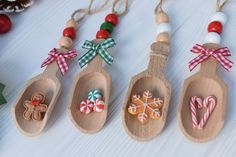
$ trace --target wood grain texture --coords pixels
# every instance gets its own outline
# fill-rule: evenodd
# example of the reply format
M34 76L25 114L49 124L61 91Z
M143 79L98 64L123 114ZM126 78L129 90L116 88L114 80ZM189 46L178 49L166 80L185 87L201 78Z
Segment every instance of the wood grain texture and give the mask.
M99 133L92 135L81 134L70 121L67 110L68 106L69 94L75 77L80 70L77 61L70 65L70 70L62 81L62 92L47 124L44 133L38 137L34 138L27 138L18 132L16 128L11 114L11 110L17 97L28 80L44 70L39 67L51 49L58 46L58 42L66 22L70 17L72 11L80 7L86 7L88 1L80 0L35 0L35 4L24 12L18 15L11 16L14 26L11 32L0 37L0 81L7 85L4 93L9 102L6 105L0 108L0 157L7 157L16 156L25 157L31 154L35 157L49 156L54 157L103 156L154 156L167 157L171 156L180 157L184 156L199 157L222 157L235 156L236 130L236 103L235 90L236 70L235 66L230 74L221 68L217 68L217 72L228 85L228 107L224 127L218 136L212 141L202 144L197 144L187 139L182 133L179 127L177 117L177 111L180 95L183 85L184 80L198 70L197 69L190 73L188 69L188 63L195 55L189 51L194 44L199 43L201 44L207 32L207 24L214 12L215 6L215 0L208 1L202 0L166 0L164 6L170 18L172 29L172 34L171 51L166 67L166 77L169 79L172 86L172 96L165 128L161 135L149 142L143 143L130 139L123 128L121 117L122 106L131 77L147 68L148 63L150 44L155 40L157 27L153 10L157 2L154 0L143 1L139 0L131 0L131 5L128 14L120 19L120 23L114 30L112 35L116 41L117 45L112 51L114 58L114 62L111 67L106 65L105 68L112 76L111 94L108 114L105 126ZM222 34L222 46L228 46L234 56L230 58L236 62L236 48L235 44L236 24L236 2L232 0L225 7L225 12L228 18L228 23L224 26L224 30ZM80 28L78 34L78 39L74 45L79 53L79 58L84 52L81 47L85 39L89 40L94 39L96 33L105 16L111 11L107 10L95 16L94 16L80 24ZM39 148L36 152L34 148Z
M123 124L124 128L131 137L137 140L143 141L147 141L153 139L160 134L164 127L168 113L168 109L170 104L171 91L171 87L168 80L164 77L164 68L166 63L167 57L170 52L170 48L169 44L158 42L156 42L151 45L151 49L150 58L147 70L144 71L134 76L131 80L129 86L128 91L125 97L123 108L122 115ZM132 115L128 112L128 108L131 104L131 99L132 95L136 94L140 94L147 90L150 91L154 97L158 97L164 101L161 111L161 116L158 120L150 119L148 117L147 124L142 124L138 121L136 116Z
M195 142L206 142L216 137L220 132L224 125L225 121L225 117L227 106L228 92L228 88L226 84L216 72L217 66L217 61L213 58L210 59L201 64L201 68L200 71L186 79L184 82L182 93L180 100L179 108L178 112L179 124L181 129L186 137ZM204 98L208 96L212 96L216 97L216 107L210 116L203 130L197 130L192 127L192 122L191 113L189 108L189 104L191 96L198 96ZM215 44L204 44L203 47L210 49L219 49L221 45Z
M72 90L68 104L69 116L74 125L83 132L93 134L91 133L96 133L102 129L106 121L108 109L110 95L111 81L111 77L102 66L103 60L99 54L92 60L92 61L88 63L87 67L82 70L76 77L72 86ZM88 97L88 93L91 91L96 90L96 89L100 90L103 94L103 98L105 103L103 111L99 113L93 112L92 112L88 114L81 113L79 109L79 104ZM95 44L99 44L104 40L102 39L98 40L93 40L94 45Z

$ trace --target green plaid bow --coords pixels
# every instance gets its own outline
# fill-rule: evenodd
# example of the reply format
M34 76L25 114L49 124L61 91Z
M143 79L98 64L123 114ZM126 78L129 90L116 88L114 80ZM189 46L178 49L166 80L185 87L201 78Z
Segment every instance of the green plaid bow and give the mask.
M1 83L0 84L0 105L7 103L7 102L2 93L4 88L5 88L5 85Z
M82 48L90 50L87 53L82 56L79 60L79 64L81 68L87 64L98 54L102 57L105 62L110 65L113 63L113 56L108 53L107 49L112 47L116 45L114 39L110 38L109 38L103 41L99 44L95 44L90 41L86 40L82 47Z

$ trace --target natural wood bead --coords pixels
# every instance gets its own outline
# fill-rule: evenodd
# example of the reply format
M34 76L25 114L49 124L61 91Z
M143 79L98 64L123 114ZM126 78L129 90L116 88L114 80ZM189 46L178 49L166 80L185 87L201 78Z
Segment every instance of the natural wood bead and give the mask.
M77 22L75 20L71 19L67 21L66 26L67 27L73 27L76 31L77 27Z
M67 49L73 48L72 47L73 42L71 38L67 37L62 37L59 42L60 47L63 47Z
M165 33L162 33L158 34L157 38L156 39L157 42L161 42L169 44L170 42L170 38L169 34L164 32Z
M163 23L168 23L169 22L169 18L167 14L164 12L160 12L158 13L157 13L156 17L156 21L158 24Z

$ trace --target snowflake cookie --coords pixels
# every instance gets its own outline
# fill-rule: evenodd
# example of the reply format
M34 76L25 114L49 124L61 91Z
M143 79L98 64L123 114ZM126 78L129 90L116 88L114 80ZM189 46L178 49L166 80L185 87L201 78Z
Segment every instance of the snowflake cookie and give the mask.
M155 119L157 119L161 117L161 109L163 105L163 100L162 100L159 98L152 98L152 94L151 92L147 90L148 91L144 91L142 97L141 96L136 94L134 95L133 96L132 94L131 103L128 108L128 112L133 115L137 115L137 117L141 124L145 124L148 120L148 118Z

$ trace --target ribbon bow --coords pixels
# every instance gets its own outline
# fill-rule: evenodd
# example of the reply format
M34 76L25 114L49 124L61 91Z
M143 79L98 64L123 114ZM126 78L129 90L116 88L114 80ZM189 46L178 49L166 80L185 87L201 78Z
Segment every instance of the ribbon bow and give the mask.
M199 63L200 63L204 61L212 56L213 57L217 60L217 62L221 64L221 66L227 70L228 72L232 68L233 62L226 58L227 56L231 56L231 54L228 48L227 47L221 48L215 50L213 49L209 49L205 48L201 45L197 44L191 50L191 52L196 53L202 53L195 58L189 62L189 68L191 72Z
M112 47L116 45L116 44L114 40L115 39L109 38L98 44L95 44L90 41L86 40L82 47L82 48L90 50L87 53L82 56L79 60L79 64L81 68L87 64L92 60L93 60L96 55L99 54L106 63L110 65L113 63L113 56L108 53L107 49Z
M2 93L5 87L5 85L1 83L0 84L0 105L7 103L7 102L5 98Z
M56 61L57 64L59 68L62 75L66 75L65 74L68 70L69 69L68 65L66 61L66 59L71 59L77 56L77 54L75 50L64 51L63 53L57 52L59 51L55 48L51 50L49 54L49 57L42 63L41 68L50 64L55 61Z

